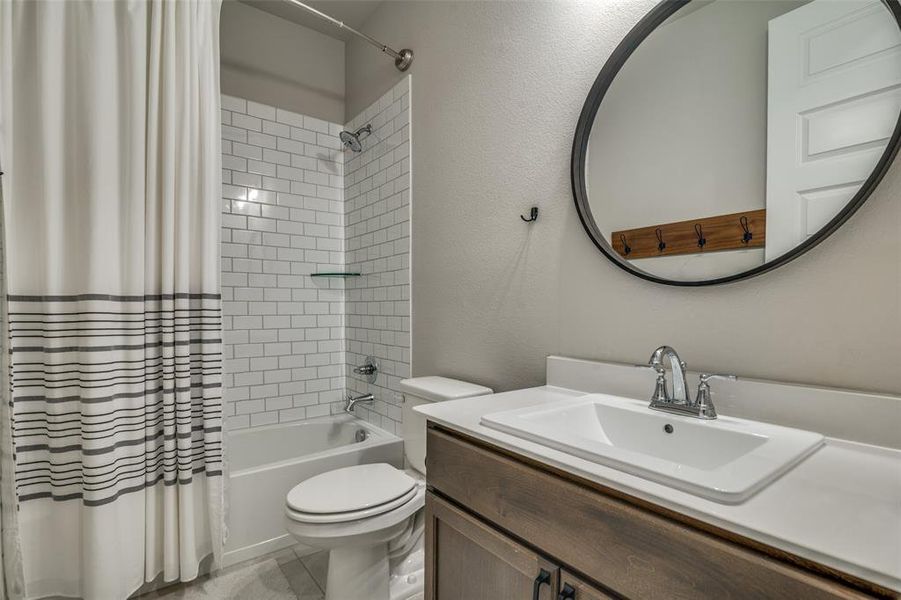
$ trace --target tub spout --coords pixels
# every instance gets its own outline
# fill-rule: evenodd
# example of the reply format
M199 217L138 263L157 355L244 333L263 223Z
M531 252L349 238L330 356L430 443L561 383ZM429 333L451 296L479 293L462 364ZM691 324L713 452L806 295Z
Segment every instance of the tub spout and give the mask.
M345 412L352 414L357 403L372 403L375 399L372 393L361 395L362 396L353 397L352 395L348 395L345 399Z

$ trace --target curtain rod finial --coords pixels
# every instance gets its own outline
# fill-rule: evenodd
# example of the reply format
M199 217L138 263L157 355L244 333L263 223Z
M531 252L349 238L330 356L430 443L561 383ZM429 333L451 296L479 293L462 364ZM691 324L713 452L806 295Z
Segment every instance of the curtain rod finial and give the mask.
M403 49L398 52L399 56L395 60L395 65L398 70L402 72L406 71L409 68L413 61L414 57L413 51L409 49Z

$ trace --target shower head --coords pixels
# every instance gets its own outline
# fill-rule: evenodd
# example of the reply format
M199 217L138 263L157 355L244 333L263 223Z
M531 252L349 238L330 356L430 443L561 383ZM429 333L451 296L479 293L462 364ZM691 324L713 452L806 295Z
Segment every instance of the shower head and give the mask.
M343 144L348 148L356 153L363 151L361 141L373 133L371 124L367 124L354 132L346 131L341 131L339 136Z
M354 152L359 152L363 149L357 134L346 131L341 131L339 136L343 144Z

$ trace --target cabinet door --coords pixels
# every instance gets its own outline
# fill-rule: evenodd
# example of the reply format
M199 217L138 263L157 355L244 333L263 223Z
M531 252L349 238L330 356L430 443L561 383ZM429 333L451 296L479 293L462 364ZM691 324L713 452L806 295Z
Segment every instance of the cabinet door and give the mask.
M555 600L559 582L559 569L535 553L471 516L428 492L426 499L426 600Z
M571 573L565 570L560 570L560 591L558 596L558 600L613 600L615 596L609 595L598 588L588 583Z

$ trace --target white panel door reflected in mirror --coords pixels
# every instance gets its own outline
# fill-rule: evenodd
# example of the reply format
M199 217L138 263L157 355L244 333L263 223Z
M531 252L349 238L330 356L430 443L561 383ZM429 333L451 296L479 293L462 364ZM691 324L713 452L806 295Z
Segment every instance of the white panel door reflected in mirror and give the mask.
M581 205L577 189L577 207L594 242L621 266L641 276L670 283L695 285L753 274L783 261L830 232L830 223L850 207L862 203L867 184L884 159L901 115L901 30L891 7L878 0L695 0L671 13L638 44L609 82L591 123L583 157L574 150L574 176L581 159L585 198Z

